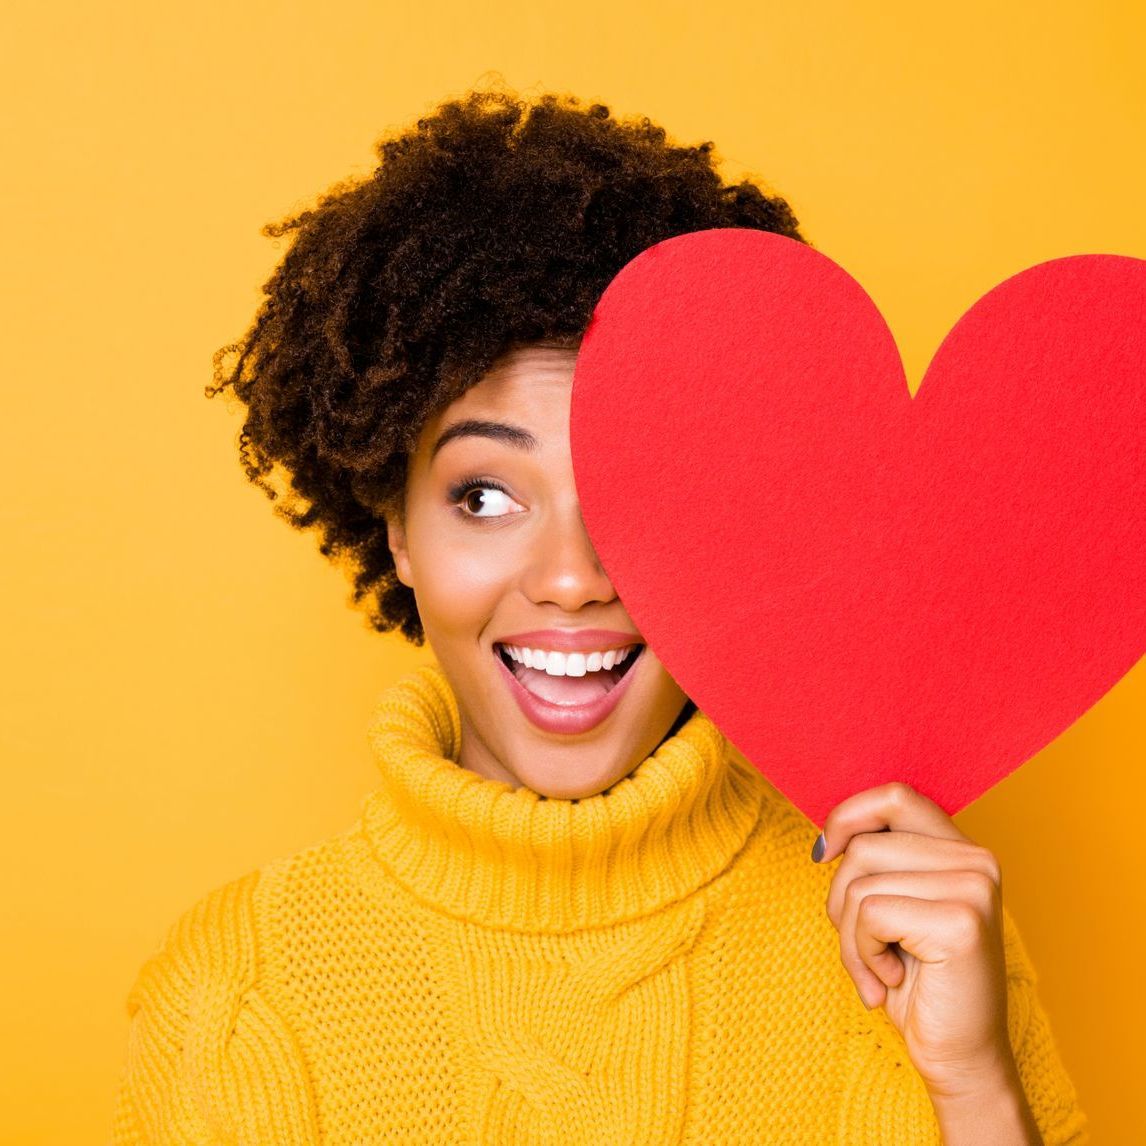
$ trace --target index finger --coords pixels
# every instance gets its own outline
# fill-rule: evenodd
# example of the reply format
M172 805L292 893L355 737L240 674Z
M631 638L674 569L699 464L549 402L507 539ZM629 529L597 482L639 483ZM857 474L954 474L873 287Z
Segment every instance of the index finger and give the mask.
M904 831L941 838L970 841L941 807L906 783L893 782L865 790L846 799L834 807L824 822L822 833L825 845L818 862L826 862L843 853L854 836L863 832Z

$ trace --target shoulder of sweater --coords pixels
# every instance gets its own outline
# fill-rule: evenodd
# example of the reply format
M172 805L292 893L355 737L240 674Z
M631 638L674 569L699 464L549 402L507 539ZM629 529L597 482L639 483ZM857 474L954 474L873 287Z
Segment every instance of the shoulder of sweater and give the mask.
M168 925L158 946L139 969L128 996L128 1014L133 1014L150 994L185 996L209 983L210 987L240 995L255 984L257 977L259 899L281 895L284 876L328 857L358 826L354 825L287 855L268 860L260 866L208 890L188 906Z
M254 979L253 895L263 871L257 869L208 891L180 914L168 927L158 948L142 965L128 995L128 1013L133 1014L149 999L155 997L186 1000L205 982L224 984L238 994Z
M126 1001L131 1030L116 1110L115 1143L239 1141L318 1143L313 1100L297 1041L289 1025L270 1003L260 982L256 928L256 893L271 864L248 872L203 894L169 926L161 944L140 969Z

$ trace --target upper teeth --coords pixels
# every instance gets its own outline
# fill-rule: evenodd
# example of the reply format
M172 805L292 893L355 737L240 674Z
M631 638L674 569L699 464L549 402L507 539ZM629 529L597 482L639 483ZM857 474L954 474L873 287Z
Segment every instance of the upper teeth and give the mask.
M589 672L610 669L623 662L637 645L603 651L565 653L540 649L532 649L514 646L502 645L513 659L522 663L527 667L543 670L550 675L582 676Z

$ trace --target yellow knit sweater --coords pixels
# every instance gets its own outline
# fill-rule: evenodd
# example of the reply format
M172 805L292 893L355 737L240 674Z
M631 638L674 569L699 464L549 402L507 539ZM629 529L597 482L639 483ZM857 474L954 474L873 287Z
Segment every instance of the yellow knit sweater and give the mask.
M382 779L350 829L215 889L186 911L140 971L126 1002L131 1022L112 1143L269 1145L386 1143L597 1144L939 1144L932 1105L899 1035L882 1010L866 1011L839 960L838 935L823 910L834 865L815 865L808 856L817 830L738 754L701 711L609 791L577 801L551 799L478 776L457 765L461 727L455 700L440 668L430 664L382 694L370 732ZM1026 1091L1047 1145L1089 1142L1087 1126L1035 992L1035 975L1008 914L1009 1030Z

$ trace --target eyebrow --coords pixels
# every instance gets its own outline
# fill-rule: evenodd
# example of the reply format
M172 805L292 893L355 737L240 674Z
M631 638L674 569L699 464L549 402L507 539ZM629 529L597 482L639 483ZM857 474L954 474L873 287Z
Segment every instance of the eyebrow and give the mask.
M518 449L531 451L537 448L539 443L536 437L523 428L505 423L484 420L468 419L453 424L443 431L433 446L430 455L431 461L445 444L454 439L466 436L475 436L484 437L499 441Z

